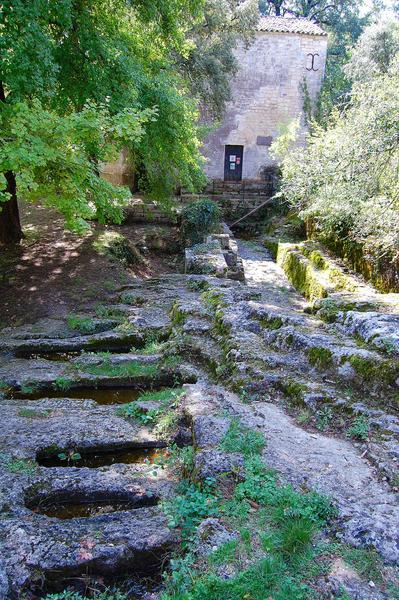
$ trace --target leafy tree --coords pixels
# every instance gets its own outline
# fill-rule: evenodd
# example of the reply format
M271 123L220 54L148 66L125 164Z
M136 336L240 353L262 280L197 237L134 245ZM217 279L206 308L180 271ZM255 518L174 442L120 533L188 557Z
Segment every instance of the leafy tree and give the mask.
M345 238L360 243L371 256L390 256L393 260L399 255L399 179L398 175L399 153L399 125L397 117L399 110L399 54L391 57L389 70L375 68L371 76L354 84L349 107L341 114L335 110L326 130L316 124L308 138L307 149L285 150L290 146L280 141L277 149L282 149L282 192L293 206L305 217L313 218L321 234L329 238ZM385 43L385 38L375 35L380 30L373 27L364 33L355 49L350 67L357 76L364 72L357 69L359 65L364 68L362 53L365 48L372 49L368 57L375 66ZM381 46L376 48L375 41L381 39Z
M399 22L392 20L387 21L382 21L368 28L364 33L353 51L349 62L345 69L348 76L354 81L363 81L372 80L376 75L381 74L388 73L392 65L399 53Z
M192 43L189 52L180 58L180 69L187 79L192 91L200 100L205 111L207 117L218 117L222 115L225 104L230 98L230 87L229 82L237 67L233 52L239 43L249 44L254 36L259 15L258 4L257 0L205 0L204 13L203 19L194 24L187 34Z
M287 16L296 17L303 17L334 29L338 29L342 28L342 23L354 16L359 19L359 9L366 4L365 0L355 0L351 3L346 0L314 0L259 0L259 7L262 14L267 15ZM373 0L373 10L375 11L377 7L380 8L384 3L380 0Z
M0 223L0 243L18 242L22 235L18 214L17 193L30 201L40 197L49 206L54 206L64 214L68 225L79 232L85 225L85 220L95 213L100 220L119 219L124 192L98 179L98 162L113 157L122 145L128 143L137 160L149 169L148 190L154 183L155 163L170 164L170 169L160 169L157 194L166 196L178 181L191 188L201 180L194 105L182 78L176 75L170 52L183 53L187 50L186 29L201 18L201 0L29 0L4 0L0 7L0 115L1 125L0 152L0 172L2 180Z

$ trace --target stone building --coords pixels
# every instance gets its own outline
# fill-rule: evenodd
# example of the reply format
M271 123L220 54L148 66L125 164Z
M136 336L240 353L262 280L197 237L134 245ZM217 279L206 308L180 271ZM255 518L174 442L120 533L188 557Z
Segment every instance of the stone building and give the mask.
M270 145L278 133L281 125L287 124L295 118L301 117L301 134L305 132L304 115L304 99L308 93L312 104L316 101L324 77L327 48L327 34L317 25L305 19L277 17L262 17L259 22L255 40L249 48L239 48L236 52L239 69L231 85L231 100L228 104L222 124L207 137L203 152L207 159L206 172L211 180L260 182L266 180L275 164L270 155Z

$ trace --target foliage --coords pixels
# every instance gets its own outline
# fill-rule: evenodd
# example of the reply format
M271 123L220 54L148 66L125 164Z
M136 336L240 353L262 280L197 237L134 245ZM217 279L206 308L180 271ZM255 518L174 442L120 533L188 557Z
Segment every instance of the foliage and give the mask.
M87 317L70 313L67 318L67 324L70 329L79 331L79 332L87 334L94 333L96 328L96 324L91 317Z
M143 136L143 126L153 113L127 109L112 117L107 106L88 102L80 111L61 115L51 108L46 107L36 98L32 102L22 101L0 105L0 126L2 130L2 138L0 142L0 173L11 171L15 173L18 192L27 200L33 202L44 199L45 206L57 208L64 216L66 224L72 230L81 233L87 228L87 220L95 218L104 223L108 221L121 222L122 216L121 208L127 196L125 188L116 188L97 175L97 162L93 164L93 156L98 161L111 160L128 138L137 141ZM3 190L0 194L0 201L7 201L10 195Z
M238 419L233 419L231 423L228 431L222 440L220 446L226 452L238 452L248 457L253 455L260 454L266 444L263 436L261 433L249 428L243 426Z
M182 496L176 505L170 503L172 525L181 527L184 535L186 555L171 560L171 572L167 580L167 592L162 595L162 600L235 600L270 597L280 600L304 600L310 597L310 589L304 583L305 574L321 550L311 547L315 531L336 513L326 498L312 493L300 494L290 486L280 486L274 472L268 469L259 457L262 447L255 447L252 454L245 459L245 478L226 499L220 495L222 490L211 481L202 486L186 481L181 490ZM221 545L208 557L208 565L196 562L196 543L193 536L196 527L204 518L216 515L231 528L240 532L239 536ZM243 439L237 445L236 432L246 431L239 422L233 421L233 429L229 437L234 438L233 451L242 449ZM229 578L220 577L215 568L219 565L233 573ZM258 510L249 511L251 505L258 506Z
M145 302L145 298L138 295L132 292L126 291L125 291L121 293L120 298L121 303L126 304L137 306L141 306L146 303Z
M103 319L111 319L120 320L127 314L122 310L111 306L107 306L103 304L98 304L95 308L95 312L97 317Z
M374 79L378 75L388 73L399 53L399 23L394 20L385 20L367 28L364 32L356 46L351 54L350 60L345 68L345 72L351 80L358 82L363 82Z
M230 600L254 599L266 598L265 593L272 596L274 600L304 600L308 597L306 587L296 584L291 578L286 575L283 561L280 557L270 556L258 561L253 565L231 578L223 579L214 574L202 575L194 583L188 594L184 593L175 595L163 596L163 600L217 600L221 599Z
M193 94L200 99L207 117L221 117L225 104L230 98L230 81L235 72L237 67L234 50L239 43L248 44L253 38L259 14L256 0L245 1L239 0L205 0L203 18L195 23L187 33L191 41L191 47L185 56L181 56L178 65L184 76L188 81Z
M59 593L53 594L49 594L44 597L44 600L82 600L86 597L77 592L65 590L65 591ZM126 600L127 596L120 592L115 592L111 591L100 592L100 593L97 592L92 596L93 600Z
M159 365L155 364L141 363L134 361L129 363L111 364L108 360L98 365L82 364L79 365L79 369L84 372L100 377L130 378L141 377L155 377L158 371Z
M335 113L327 130L314 126L306 149L300 148L287 153L282 164L282 192L294 208L300 212L301 217L314 219L319 234L329 238L347 238L362 245L365 251L376 257L386 255L394 259L399 249L399 221L397 217L399 192L398 167L399 156L397 115L399 108L399 75L395 62L388 73L379 74L369 81L355 85L350 106L342 115Z
M0 173L16 174L18 193L31 201L40 200L57 209L65 216L67 226L81 233L87 226L87 220L95 217L102 221L121 221L121 209L128 192L98 178L99 163L116 157L122 147L129 147L135 165L143 170L146 189L159 197L167 197L178 183L191 190L204 182L200 164L196 101L190 93L184 77L176 71L176 58L187 54L192 44L186 33L203 16L201 0L124 2L120 0L41 1L5 0L1 6L2 35L0 41L0 116L3 133L0 145ZM9 198L9 192L1 192L3 202Z
M81 457L80 453L73 449L71 449L66 452L62 452L58 454L58 458L62 461L66 461L68 463L75 462L81 459Z
M352 21L355 17L359 18L359 11L364 3L363 0L356 0L350 3L345 0L338 0L333 3L328 0L260 0L259 5L262 14L269 15L300 17L305 17L310 20L327 26L331 28L339 27L338 22L341 21L341 27L346 23ZM377 1L372 3L374 11L381 6L381 2Z
M168 388L158 391L149 391L142 394L138 397L136 401L126 404L118 409L118 414L125 416L134 418L146 425L149 424L153 425L161 419L171 413L172 410L176 405L178 401L184 393L183 388ZM136 402L144 403L148 402L153 403L158 403L159 406L147 410L143 408L142 404L139 406Z
M149 339L146 343L144 347L140 349L140 354L147 355L151 355L160 353L163 349L166 342L162 342L155 339Z
M203 199L187 204L182 211L181 221L182 235L185 241L190 245L202 243L207 235L215 231L220 222L221 215L219 206L213 201L208 199Z
M219 513L218 504L218 499L209 486L204 486L202 489L198 484L184 481L180 485L180 493L174 497L172 501L165 501L163 507L168 517L168 524L170 528L180 527L182 534L183 546L186 546L190 539L192 539L196 529L203 519L210 516L215 516Z
M210 285L206 280L202 279L201 280L197 279L188 279L187 283L187 287L190 291L199 292L203 292L208 290L210 286Z
M364 441L368 439L370 430L370 426L369 421L363 414L359 416L355 417L351 426L347 432L348 437Z
M13 458L9 455L4 453L0 453L0 463L5 469L11 473L17 474L21 474L30 476L35 474L37 465L34 461L27 459L23 459Z
M318 411L316 418L316 425L317 429L321 431L325 431L329 426L332 421L333 417L333 412L331 408L327 406L322 408Z
M23 394L30 395L35 394L39 389L39 385L37 382L31 381L25 381L21 386L21 391Z
M237 485L235 494L237 499L249 498L272 511L272 517L276 523L283 523L289 518L309 520L316 525L320 526L336 515L336 511L325 497L313 492L303 494L297 493L291 485L278 485L276 474L265 466L262 460L258 457L253 457L246 461L246 477L245 481Z
M53 384L54 389L62 391L66 391L71 388L73 384L73 380L69 378L66 376L60 376L55 379L55 380Z

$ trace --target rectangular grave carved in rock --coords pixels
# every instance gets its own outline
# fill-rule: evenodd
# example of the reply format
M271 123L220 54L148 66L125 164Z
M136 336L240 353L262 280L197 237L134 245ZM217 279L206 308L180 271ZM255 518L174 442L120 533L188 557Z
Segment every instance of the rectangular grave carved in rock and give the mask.
M244 146L240 145L225 145L225 150L224 181L241 181L242 179L243 156Z

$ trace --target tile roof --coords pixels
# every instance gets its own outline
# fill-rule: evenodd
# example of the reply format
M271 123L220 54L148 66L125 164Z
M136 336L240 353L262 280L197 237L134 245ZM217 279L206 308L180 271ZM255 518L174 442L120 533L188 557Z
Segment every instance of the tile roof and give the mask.
M319 25L304 18L292 18L277 16L265 16L260 18L257 27L258 31L291 33L312 35L321 36L326 36L327 34Z

